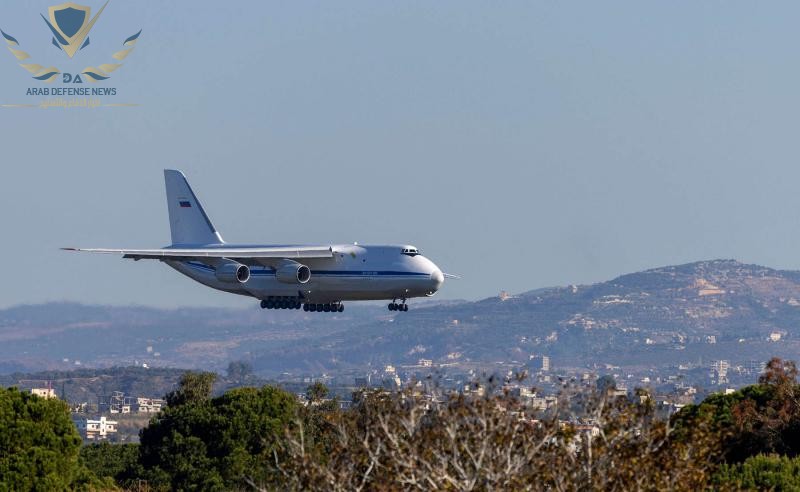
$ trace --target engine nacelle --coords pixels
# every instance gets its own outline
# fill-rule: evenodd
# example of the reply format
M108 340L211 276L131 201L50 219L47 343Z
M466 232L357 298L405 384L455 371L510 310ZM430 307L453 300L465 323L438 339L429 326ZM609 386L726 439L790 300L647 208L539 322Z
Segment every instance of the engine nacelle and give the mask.
M311 279L311 272L309 267L305 265L289 260L285 260L276 270L276 276L277 280L283 283L294 284L305 284Z
M250 277L250 270L248 266L235 262L227 262L217 266L215 273L216 278L220 281L230 283L246 283Z

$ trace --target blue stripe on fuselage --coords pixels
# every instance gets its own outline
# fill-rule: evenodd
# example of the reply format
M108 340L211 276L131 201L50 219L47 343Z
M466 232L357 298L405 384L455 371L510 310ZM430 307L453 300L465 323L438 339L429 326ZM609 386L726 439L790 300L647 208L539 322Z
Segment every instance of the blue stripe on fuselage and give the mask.
M365 278L381 276L402 276L427 277L431 274L421 272L391 271L359 271L337 270L312 270L312 276L321 276L352 277ZM214 268L199 262L182 262L182 263L195 269L202 270L206 272L215 272ZM275 276L275 270L266 268L256 270L251 268L250 275L257 276Z

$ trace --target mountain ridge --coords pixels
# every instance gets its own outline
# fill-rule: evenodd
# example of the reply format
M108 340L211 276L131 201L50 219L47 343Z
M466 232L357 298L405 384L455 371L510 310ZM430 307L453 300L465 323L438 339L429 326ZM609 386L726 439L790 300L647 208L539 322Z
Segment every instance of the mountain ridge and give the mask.
M0 371L62 368L66 365L104 366L135 363L212 369L224 367L229 360L248 359L262 374L357 371L392 364L415 364L421 358L440 364L483 365L525 363L532 357L546 355L564 367L595 367L599 365L673 365L696 358L728 358L734 360L796 354L800 346L800 272L720 259L659 267L621 275L605 282L536 289L506 298L493 297L472 301L439 301L413 306L409 313L389 314L383 305L350 303L341 315L221 308L185 308L165 309L136 306L114 307L68 303L16 306L0 312Z

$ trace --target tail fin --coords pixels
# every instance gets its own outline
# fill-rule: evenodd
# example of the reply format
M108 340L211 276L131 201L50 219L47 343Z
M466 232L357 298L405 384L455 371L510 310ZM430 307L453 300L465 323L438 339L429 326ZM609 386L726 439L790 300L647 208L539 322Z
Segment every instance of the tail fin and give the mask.
M170 224L172 244L216 244L225 243L209 219L182 172L177 170L164 170L167 200Z

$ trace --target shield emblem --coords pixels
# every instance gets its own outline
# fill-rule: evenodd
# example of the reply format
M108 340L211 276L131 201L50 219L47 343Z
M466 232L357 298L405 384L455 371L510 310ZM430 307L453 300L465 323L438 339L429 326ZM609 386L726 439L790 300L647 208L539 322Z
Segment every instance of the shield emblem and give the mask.
M60 5L48 7L49 20L42 16L53 34L52 43L72 58L76 52L89 44L89 32L108 3L108 1L90 21L91 7L78 5L72 2L68 2Z
M51 21L58 30L68 39L74 37L83 26L88 22L90 15L90 8L69 3L55 7L50 7L50 12Z

